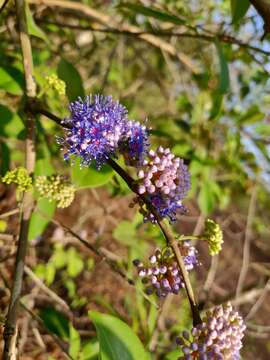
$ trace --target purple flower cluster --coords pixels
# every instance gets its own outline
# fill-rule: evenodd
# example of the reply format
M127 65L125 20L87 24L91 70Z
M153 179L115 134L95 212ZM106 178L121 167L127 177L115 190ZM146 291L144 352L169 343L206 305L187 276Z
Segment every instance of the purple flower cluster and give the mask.
M116 157L118 151L122 151L130 161L139 161L146 150L147 144L147 132L146 128L138 123L134 122L128 120L128 110L118 102L109 97L96 95L87 97L83 100L79 98L78 100L70 104L70 108L71 116L63 122L69 127L65 138L59 140L62 146L66 148L66 152L63 157L68 161L73 155L80 157L82 165L88 165L94 161L98 169L111 157Z
M192 328L191 335L186 331L183 332L181 337L177 338L177 343L181 346L185 360L195 360L199 359L208 360L240 360L240 350L242 346L242 340L244 333L246 327L242 318L232 307L230 303L227 303L224 307L218 306L207 313L205 318L202 323Z
M181 275L181 271L177 263L174 253L170 247L167 247L161 251L159 248L155 251L154 255L150 256L148 264L144 264L139 260L134 260L133 263L137 268L139 277L142 277L142 281L146 284L146 291L149 295L155 292L158 297L166 297L170 293L178 294L180 289L184 287L184 283ZM199 264L197 258L197 250L188 242L184 242L178 245L183 256L186 269L190 271L197 265Z
M64 120L68 128L65 137L57 140L65 150L64 158L68 160L79 156L82 167L94 162L98 169L111 158L115 158L118 154L122 154L127 165L136 167L138 173L138 194L146 196L160 218L167 218L171 221L175 220L177 211L185 211L182 201L190 187L190 178L188 170L182 159L176 157L167 149L160 147L155 151L149 149L148 132L145 126L137 122L129 120L127 109L117 101L115 101L110 97L97 95L86 97L83 101L81 98L70 104L70 117ZM139 204L145 219L155 223L157 218L141 201L140 196L134 201Z
M142 165L138 169L138 190L139 194L144 194L155 208L158 214L162 218L167 217L173 222L176 218L176 210L185 211L182 200L186 195L190 187L190 175L187 167L184 163L183 160L171 153L169 149L165 149L160 146L156 151L150 150L148 153L148 157L144 160ZM145 219L155 222L154 215L146 211L145 212Z

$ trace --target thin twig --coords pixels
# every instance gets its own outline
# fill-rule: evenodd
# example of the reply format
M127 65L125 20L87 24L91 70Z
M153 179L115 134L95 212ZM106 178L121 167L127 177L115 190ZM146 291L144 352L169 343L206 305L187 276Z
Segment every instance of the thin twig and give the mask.
M252 190L248 211L244 242L243 255L242 265L238 281L236 292L236 298L239 296L242 291L245 279L248 271L250 255L250 244L252 233L252 225L255 213L257 196L257 187L255 184Z
M207 276L204 286L203 285L203 290L207 293L209 293L210 290L214 282L214 281L218 266L218 256L213 256L211 259L211 265L209 270Z
M9 0L5 0L2 5L0 9L0 15L2 11L3 11Z
M4 338L5 342L3 360L11 360L11 350L12 340L15 332L18 314L19 300L20 300L25 260L28 240L28 233L31 215L33 210L34 202L33 196L31 192L25 192L23 196L21 207L21 211L20 228L16 258L13 283L6 322L5 321ZM24 0L16 0L15 2L16 8L22 54L26 89L26 97L29 103L36 95L36 85L34 79L33 63L31 45L27 26ZM28 112L26 119L26 140L25 144L26 168L28 173L32 174L34 170L35 162L35 121L33 113Z
M26 306L24 302L20 299L19 302L20 306L35 320L36 320L41 327L51 336L54 341L60 348L63 352L65 356L69 359L74 360L68 353L66 348L58 337L52 333L48 331L48 328L44 325L43 320L30 309ZM9 287L8 281L7 280L3 274L0 267L0 272L1 278L2 278L6 288L10 290ZM13 336L13 340L15 337L16 336Z
M135 31L137 32L110 27L105 28L95 27L90 25L86 26L70 24L53 21L46 20L42 19L37 19L37 22L51 25L55 25L64 28L68 28L76 30L80 30L96 32L119 35L124 35L134 37L139 37L143 35L153 35L159 37L167 37L190 38L197 39L205 41L214 43L218 40L223 43L232 44L236 45L242 48L248 49L265 55L270 55L270 52L261 48L246 43L241 40L229 35L224 33L207 35L198 33L183 32L173 31L161 31L157 30L153 31Z
M39 288L44 292L53 300L58 304L60 305L60 307L65 309L69 312L71 311L67 303L54 292L45 285L40 278L36 276L30 268L26 265L25 264L24 269L25 273L32 279L37 286Z
M19 213L20 210L17 208L12 210L11 210L5 213L0 214L0 218L2 218L2 219L13 215Z
M54 341L59 347L63 352L65 357L72 360L76 360L68 353L67 348L57 336L50 332L48 332L48 330L45 326L42 319L37 315L30 309L21 301L20 302L20 306L41 326L43 327L52 338Z
M128 282L131 285L135 285L134 281L126 276L126 274L118 267L116 263L107 256L105 250L104 252L100 249L95 246L84 239L82 237L67 226L62 223L61 222L51 218L51 222L60 227L70 234L78 240L85 246L100 258L106 262L113 270L115 272ZM46 215L40 212L42 216L46 217Z
M270 279L269 279L266 284L266 285L256 302L254 303L249 312L245 318L245 322L246 321L252 318L258 310L263 303L266 297L266 296L270 290Z
M40 5L58 7L75 11L79 14L83 14L87 18L93 19L99 23L107 27L109 26L124 31L135 32L135 33L140 31L139 27L126 23L120 23L110 16L90 7L90 6L78 2L65 0L29 0L29 3ZM178 51L175 47L168 42L163 40L156 36L152 34L140 34L139 37L140 38L153 46L158 48L166 52L172 56L175 57L193 73L197 74L199 73L199 69L187 55L182 52Z

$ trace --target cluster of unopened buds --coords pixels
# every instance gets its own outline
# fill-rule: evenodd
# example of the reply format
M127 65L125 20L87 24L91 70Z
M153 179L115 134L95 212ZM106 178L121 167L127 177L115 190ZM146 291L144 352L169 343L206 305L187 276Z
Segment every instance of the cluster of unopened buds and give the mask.
M27 171L24 167L19 167L7 172L3 178L2 177L2 182L8 184L9 184L13 183L17 185L17 188L19 193L31 190L32 188L32 179L29 175Z
M134 260L133 264L137 267L138 273L146 287L146 293L149 295L155 292L158 297L166 297L169 293L178 294L180 289L184 287L184 283L182 278L181 271L179 267L174 253L170 247L165 247L163 250L157 249L153 255L149 257L149 263L145 264L138 260ZM199 264L197 257L197 250L188 242L183 242L179 244L179 249L183 255L185 267L187 271L190 271Z
M209 250L210 255L212 256L218 254L221 250L223 242L223 235L222 231L220 227L217 223L210 219L207 219L205 223L205 228L204 232L201 237L201 238L206 240L208 244Z
M160 147L155 151L151 149L142 164L138 169L138 193L141 195L145 195L149 201L154 207L156 211L161 218L167 217L173 222L176 218L176 210L185 211L182 200L186 195L190 187L190 175L187 167L184 163L183 160L171 153L170 149L166 148ZM156 221L155 216L151 211L145 211L145 219L154 222Z
M242 346L242 340L244 333L246 327L242 318L232 307L232 306L229 302L224 306L220 305L209 311L207 313L201 324L198 325L192 328L191 332L184 331L181 336L177 338L177 342L181 347L184 356L179 359L192 360L240 360L240 350Z
M51 202L56 201L57 207L62 208L68 207L72 202L74 198L75 192L75 188L67 180L64 176L56 175L52 175L50 176L38 176L35 181L35 186L38 192L40 197L45 197Z
M53 74L45 77L45 81L46 81L44 89L53 89L61 96L65 96L66 90L66 85L64 81L58 78L59 77L55 74Z

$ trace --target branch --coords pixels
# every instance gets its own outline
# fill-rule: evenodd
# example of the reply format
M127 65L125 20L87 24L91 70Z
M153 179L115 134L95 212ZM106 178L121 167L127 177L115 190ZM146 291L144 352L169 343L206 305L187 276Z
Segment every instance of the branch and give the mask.
M185 284L185 288L191 308L194 326L200 324L201 320L197 303L196 304L195 298L189 276L185 266L184 261L178 246L178 243L175 239L174 235L171 230L163 220L159 216L155 208L149 201L146 196L139 194L136 184L133 178L131 178L129 174L126 173L124 169L119 166L114 160L110 159L109 158L108 163L123 179L127 184L131 190L139 196L144 202L148 208L155 217L158 224L167 242L172 248L176 257L177 262L181 270L182 276Z
M5 342L3 360L11 360L11 348L15 332L18 314L19 300L20 300L23 276L25 259L26 255L28 238L28 232L31 215L33 210L34 202L33 196L30 191L23 194L23 198L21 206L21 211L20 228L16 258L15 263L14 277L6 322L5 321L4 338ZM31 45L27 27L24 0L15 0L17 17L24 70L26 89L26 95L27 101L29 101L36 96L36 86L33 74L33 66ZM34 114L28 111L26 121L26 134L25 150L26 158L26 168L29 174L32 174L34 170L35 160L35 125Z
M127 23L121 23L117 21L112 17L88 6L82 3L77 2L73 1L64 0L29 0L29 3L40 5L57 7L75 11L79 14L83 14L83 16L88 18L93 19L99 23L107 27L109 26L123 31L136 32L134 33L141 31L137 26L131 25ZM153 46L158 48L162 51L164 51L174 57L178 58L179 61L189 69L192 73L197 74L199 71L198 67L194 64L192 59L188 56L182 52L178 51L173 45L168 42L163 40L152 34L140 34L139 36L140 38Z
M254 185L251 195L248 211L244 242L243 255L242 265L238 281L236 292L236 297L237 299L242 291L245 279L248 271L250 255L250 244L252 232L252 225L255 213L257 197L257 187L258 186Z
M251 50L260 53L264 55L270 55L270 51L265 50L261 48L248 44L237 38L232 36L225 33L211 33L211 35L207 35L196 32L196 33L187 32L169 31L162 31L157 30L153 31L142 31L140 30L135 32L112 27L103 28L90 25L86 26L70 24L60 22L41 19L36 19L37 23L42 23L59 26L61 28L68 28L76 30L91 30L89 31L104 33L120 35L125 35L133 37L139 37L142 35L153 35L159 37L169 37L188 38L192 38L215 43L217 39L221 42L230 44L234 44L242 48ZM196 31L196 28L192 29Z

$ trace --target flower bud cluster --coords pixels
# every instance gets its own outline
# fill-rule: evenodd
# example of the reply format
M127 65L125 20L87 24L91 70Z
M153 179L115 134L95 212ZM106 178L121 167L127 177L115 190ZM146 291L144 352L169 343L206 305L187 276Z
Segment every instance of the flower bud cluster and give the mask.
M170 247L166 247L163 250L157 249L153 255L149 257L149 263L144 264L139 260L134 260L133 263L137 268L138 274L142 279L143 283L146 284L146 293L151 294L155 292L158 297L166 297L169 293L178 294L180 289L184 287L184 283L182 277L181 272L174 254ZM191 271L198 263L196 249L187 242L183 242L178 246L184 258L184 263L187 271Z
M147 145L147 140L148 136L146 128L138 123L129 121L127 109L118 102L113 101L112 97L108 97L96 95L87 97L84 101L80 98L76 101L70 104L70 108L71 116L63 122L71 129L67 131L65 138L57 140L66 150L64 157L67 161L73 156L78 156L81 160L81 165L87 166L94 161L98 169L111 157L116 157L118 152L123 152L127 160L131 162L141 159Z
M158 214L162 218L167 217L173 222L176 218L176 211L179 210L184 211L185 209L182 204L182 200L186 195L190 187L190 175L187 167L184 163L183 160L171 153L169 149L165 149L160 146L156 151L152 150L149 151L148 156L143 162L143 163L138 169L138 193L148 196L147 198L155 208ZM156 221L154 215L150 212L144 209L146 220Z
M184 331L181 337L177 338L177 343L181 346L185 360L195 360L200 359L211 360L215 359L226 360L235 360L240 359L240 350L242 346L242 340L244 333L246 327L242 318L232 307L230 303L228 303L224 306L218 306L208 312L202 323L192 328L191 333Z
M46 76L45 80L46 80L45 88L52 89L53 89L61 96L65 96L66 92L66 85L64 81L58 78L59 77L55 74L51 74L53 75Z
M48 177L44 176L38 176L35 181L35 186L38 191L39 195L46 198L51 202L56 200L57 207L62 208L68 207L72 202L74 198L75 194L75 190L74 186L70 185L64 177L59 175L53 175Z
M212 220L211 219L207 219L205 223L205 229L203 235L202 233L202 238L203 238L208 242L209 250L210 255L213 256L217 254L221 251L223 242L223 234L221 229L219 225Z
M32 179L28 174L26 169L22 167L19 167L11 171L8 171L2 179L3 182L7 184L15 183L18 187L18 192L23 192L28 191L32 189Z

